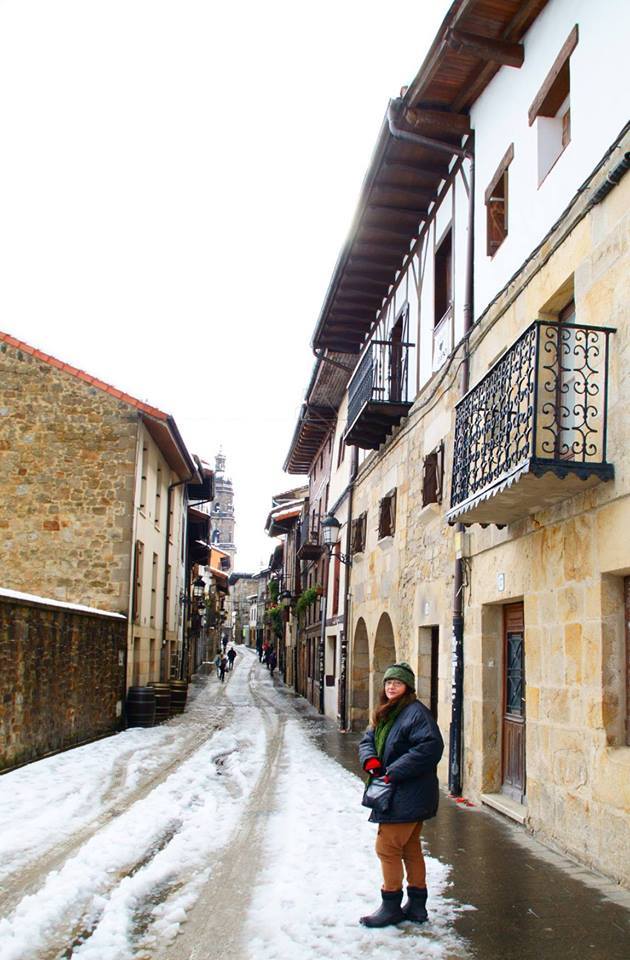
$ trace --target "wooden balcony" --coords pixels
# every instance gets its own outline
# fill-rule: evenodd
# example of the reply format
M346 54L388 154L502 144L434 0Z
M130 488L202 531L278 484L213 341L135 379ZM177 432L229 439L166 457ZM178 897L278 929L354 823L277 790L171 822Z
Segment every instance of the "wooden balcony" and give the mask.
M408 354L411 344L393 340L373 340L368 346L349 384L348 423L344 443L366 449L377 449L406 415L411 405L408 396Z
M321 541L319 525L312 527L308 527L308 520L304 520L301 526L300 542L296 552L297 560L304 561L318 560L322 555L324 548Z
M535 321L457 405L450 509L447 522L503 526L537 512L613 477L615 469L606 459L609 341L614 329L573 324Z

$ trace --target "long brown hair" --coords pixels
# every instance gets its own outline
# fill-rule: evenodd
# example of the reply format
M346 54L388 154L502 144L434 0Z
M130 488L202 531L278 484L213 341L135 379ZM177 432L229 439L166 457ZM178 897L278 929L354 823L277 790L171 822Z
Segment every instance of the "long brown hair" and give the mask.
M416 700L416 693L405 684L405 690L400 696L390 699L386 697L384 685L381 691L379 702L373 713L372 720L372 724L375 729L380 722L386 721L390 713L401 705L403 708Z

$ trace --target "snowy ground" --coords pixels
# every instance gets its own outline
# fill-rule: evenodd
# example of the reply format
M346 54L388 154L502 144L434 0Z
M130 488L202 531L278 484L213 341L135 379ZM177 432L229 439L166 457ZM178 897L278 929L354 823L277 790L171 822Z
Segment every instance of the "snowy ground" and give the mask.
M369 931L356 921L379 904L379 868L373 849L375 834L360 803L362 782L320 751L252 653L243 649L224 688L213 677L202 687L184 715L150 730L135 729L30 765L0 778L0 960L209 960L214 957L247 960L291 960L305 957L356 960L393 948L399 958L456 958L467 954L451 931L451 921L464 907L447 897L449 866L428 858L430 924Z

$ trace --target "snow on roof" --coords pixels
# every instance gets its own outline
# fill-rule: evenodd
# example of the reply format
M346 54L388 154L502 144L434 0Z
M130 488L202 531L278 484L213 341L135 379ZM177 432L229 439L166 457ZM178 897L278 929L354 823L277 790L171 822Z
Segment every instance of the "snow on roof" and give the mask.
M122 614L114 612L79 604L62 601L4 588L0 588L0 598L14 599L20 601L30 603L35 603L40 605L59 608L82 613L88 613L111 618L126 620L126 617Z

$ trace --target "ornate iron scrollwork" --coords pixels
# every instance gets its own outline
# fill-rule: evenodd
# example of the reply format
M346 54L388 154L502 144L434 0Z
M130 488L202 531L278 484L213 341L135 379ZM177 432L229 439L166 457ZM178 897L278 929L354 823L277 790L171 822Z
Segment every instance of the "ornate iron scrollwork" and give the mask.
M610 465L606 464L606 426L608 343L612 329L541 321L535 321L496 363L486 375L457 405L451 502L452 508L493 487L527 465L538 474L550 468L560 475L572 469L584 475L598 471L610 475Z

